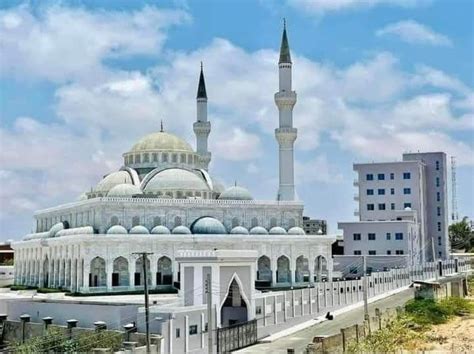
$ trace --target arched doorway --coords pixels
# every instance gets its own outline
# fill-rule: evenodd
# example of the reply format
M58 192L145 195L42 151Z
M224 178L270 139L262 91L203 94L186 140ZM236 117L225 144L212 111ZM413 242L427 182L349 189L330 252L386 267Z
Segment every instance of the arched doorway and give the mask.
M234 277L231 283L230 283L227 295L221 307L221 326L226 327L240 323L247 322L248 320L247 304L242 296L240 287L238 283Z
M112 286L129 286L129 279L128 260L125 258L120 256L115 259L113 263L112 284Z
M328 280L328 270L327 261L325 257L321 255L315 258L315 272L314 270L315 275L315 281L319 281Z
M135 274L134 279L135 286L143 286L144 284L144 277L143 268L142 263L143 265L142 257L139 257L136 262ZM146 266L148 283L149 287L151 284L150 261L147 257L146 257Z
M286 256L282 255L277 260L277 282L280 283L288 283L291 281L290 272L290 264L289 260Z
M296 259L295 280L297 283L300 282L308 282L309 280L309 272L308 259L301 255Z
M43 262L43 283L42 285L44 288L48 288L49 286L49 263L47 255Z
M173 281L172 262L170 258L165 256L163 256L158 259L157 265L156 282L157 285L172 285Z
M90 266L89 281L90 287L105 287L106 285L106 264L104 259L100 257L95 257L91 262Z
M260 281L270 282L271 284L272 279L272 275L270 258L264 255L260 257L259 256L257 263L257 280Z

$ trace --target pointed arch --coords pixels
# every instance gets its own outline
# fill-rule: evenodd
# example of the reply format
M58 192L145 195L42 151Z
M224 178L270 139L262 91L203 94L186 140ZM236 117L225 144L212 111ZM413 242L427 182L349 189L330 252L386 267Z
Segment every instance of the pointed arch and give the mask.
M302 255L301 255L296 259L295 280L297 282L308 282L309 280L309 269L308 258L307 258Z
M229 281L226 294L221 302L220 307L221 326L224 327L235 324L245 322L248 320L251 309L251 305L249 300L243 289L243 284L236 272L234 273Z
M257 259L257 280L262 281L267 281L271 282L272 280L272 276L271 263L270 258L265 255L263 255Z
M277 283L288 283L291 281L290 268L290 261L288 257L284 255L281 255L277 260Z
M121 256L114 259L113 264L112 282L112 286L129 286L129 267L128 260L124 257Z
M106 263L104 259L100 257L96 256L98 257L93 258L90 263L89 284L90 287L105 287L106 285Z
M173 283L173 273L172 262L171 258L170 258L166 256L163 256L158 259L157 263L156 284L159 285L172 285Z

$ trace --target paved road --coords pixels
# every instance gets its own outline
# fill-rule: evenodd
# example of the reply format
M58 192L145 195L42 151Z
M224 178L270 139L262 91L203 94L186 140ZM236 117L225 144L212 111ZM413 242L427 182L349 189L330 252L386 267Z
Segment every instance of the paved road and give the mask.
M333 321L325 321L319 324L312 326L288 336L278 339L271 343L264 343L255 345L238 351L238 353L287 353L287 348L291 348L295 349L295 353L302 353L308 344L312 342L313 337L317 335L331 335L340 333L340 328L347 327L362 322L363 316L363 306L338 316ZM413 289L409 289L384 299L369 304L369 313L374 314L376 308L383 310L386 308L394 308L403 304L414 296Z

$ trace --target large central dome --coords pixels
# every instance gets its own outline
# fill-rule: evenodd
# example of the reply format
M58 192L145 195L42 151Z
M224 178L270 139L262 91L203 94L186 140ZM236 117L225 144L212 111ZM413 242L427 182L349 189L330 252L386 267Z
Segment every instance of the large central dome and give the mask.
M155 151L165 151L188 152L193 152L192 148L187 142L176 136L172 134L164 132L157 132L145 136L133 146L130 152Z

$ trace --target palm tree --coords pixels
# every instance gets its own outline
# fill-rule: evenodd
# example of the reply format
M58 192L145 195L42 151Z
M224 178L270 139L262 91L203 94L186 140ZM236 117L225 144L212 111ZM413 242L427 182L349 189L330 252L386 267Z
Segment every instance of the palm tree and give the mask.
M453 224L449 226L449 237L451 245L451 249L456 250L463 250L467 252L474 248L474 233L471 229L470 224L467 217L464 217L461 221Z

